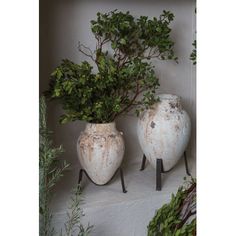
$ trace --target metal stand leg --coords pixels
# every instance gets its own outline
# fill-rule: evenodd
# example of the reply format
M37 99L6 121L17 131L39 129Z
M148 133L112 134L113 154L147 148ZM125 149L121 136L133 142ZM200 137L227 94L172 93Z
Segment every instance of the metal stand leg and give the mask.
M166 171L164 170L163 165L162 159L158 159L157 157L156 162L156 190L161 191L162 187L162 183L161 176L162 178L161 174L164 173L170 172L173 168L173 167L170 169ZM188 167L188 163L186 151L184 153L184 159L186 172L188 176L191 176L191 174ZM143 156L141 167L140 170L141 171L145 169L146 157L144 153Z
M141 171L145 169L146 157L144 153L143 156L141 167L140 170Z
M79 177L78 184L80 184L82 180L83 174L83 169L81 169L79 173Z
M98 186L102 186L106 185L114 178L118 171L120 172L120 174L122 189L123 193L125 193L128 191L125 189L124 178L123 171L121 167L117 169L117 170L109 181L105 184L98 184L93 181L89 176L87 172L83 169L80 169L78 183L79 184L81 183L83 176L83 172L92 183Z
M161 179L162 167L162 159L156 159L156 190L161 191L162 187Z
M120 167L120 174L121 182L123 193L127 193L127 190L125 189L124 178L122 169Z
M191 176L191 175L188 168L188 164L186 151L185 150L184 155L185 167L187 175L190 176Z

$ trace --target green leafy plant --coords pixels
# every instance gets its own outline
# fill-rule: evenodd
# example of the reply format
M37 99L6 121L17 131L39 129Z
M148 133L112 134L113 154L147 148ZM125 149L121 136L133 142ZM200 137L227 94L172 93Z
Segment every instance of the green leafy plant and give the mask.
M40 114L39 147L39 210L40 216L39 220L40 236L52 236L56 234L55 230L52 226L52 214L50 210L49 204L52 198L52 190L55 185L63 175L63 172L68 168L69 164L64 161L60 165L57 159L59 155L63 152L62 146L55 148L50 137L52 133L47 129L46 105L45 98L41 96L40 101ZM80 220L83 215L83 213L80 207L81 199L81 192L79 187L75 189L71 198L71 204L69 208L68 216L68 220L65 224L65 228L66 236L72 236L75 230L76 230L78 236L87 236L90 231L92 226L85 228L83 226L80 222Z
M163 11L159 18L150 19L146 16L142 16L136 19L128 12L124 13L115 11L103 14L97 12L97 19L91 21L91 29L96 40L96 48L94 51L80 43L78 47L79 51L88 57L92 63L91 64L87 61L77 64L67 59L63 60L61 64L57 67L51 75L50 83L50 87L46 94L51 98L60 100L63 106L65 112L60 119L61 123L78 120L83 120L95 123L106 123L114 121L117 116L128 112L134 108L137 115L142 111L158 101L155 95L155 91L159 86L159 81L155 74L154 69L150 61L151 59L156 58L163 60L177 60L173 50L174 43L170 38L170 34L171 30L169 26L175 17L170 11ZM96 68L93 68L92 64L96 64Z
M148 226L148 236L192 236L196 235L196 182L193 178L186 186L181 186L175 195L172 194L172 197L170 203L163 205L156 213L154 217L151 221Z

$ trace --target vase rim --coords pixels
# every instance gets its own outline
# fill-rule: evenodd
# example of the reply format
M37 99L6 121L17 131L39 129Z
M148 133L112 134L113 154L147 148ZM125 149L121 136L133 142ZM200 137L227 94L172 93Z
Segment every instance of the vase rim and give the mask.
M86 128L84 128L88 131L89 130L93 132L95 131L98 132L104 132L104 130L114 130L112 131L116 130L116 124L115 122L111 122L109 123L88 123L86 124Z
M88 123L86 124L93 125L105 125L103 126L107 125L110 125L115 124L115 121L112 122L102 123L86 122Z
M161 100L171 100L176 99L174 100L179 99L180 99L180 97L174 94L161 94L157 95L159 96Z

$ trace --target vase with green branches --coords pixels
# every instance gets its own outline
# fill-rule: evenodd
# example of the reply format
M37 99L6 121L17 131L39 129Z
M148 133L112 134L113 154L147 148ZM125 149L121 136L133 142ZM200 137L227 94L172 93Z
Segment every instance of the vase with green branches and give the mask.
M91 30L96 40L96 46L94 51L83 44L79 43L78 48L80 52L87 56L88 61L84 61L78 64L66 59L51 73L50 86L47 93L50 98L59 100L62 105L64 112L60 119L60 123L66 123L71 121L82 120L88 122L85 131L80 137L78 141L78 150L80 161L83 167L88 173L91 179L98 184L106 184L120 165L123 158L124 150L124 142L121 134L115 129L115 122L116 118L123 114L133 111L138 115L159 100L155 95L155 93L159 86L159 81L155 73L151 61L155 58L162 60L178 60L173 51L174 43L169 36L171 31L170 24L174 18L174 14L168 11L163 11L159 18L154 17L150 19L146 16L141 16L136 18L128 12L124 13L116 10L105 14L97 13L97 19L91 21Z

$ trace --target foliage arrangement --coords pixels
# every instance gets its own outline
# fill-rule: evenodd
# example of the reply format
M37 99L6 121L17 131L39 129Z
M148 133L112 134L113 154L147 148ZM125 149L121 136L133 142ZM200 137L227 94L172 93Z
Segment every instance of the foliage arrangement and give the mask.
M41 96L40 101L40 114L39 147L39 206L40 218L39 220L40 236L52 236L56 234L54 229L51 224L52 220L52 215L49 206L50 201L52 197L52 189L59 180L63 175L64 170L70 165L64 161L60 166L58 163L57 158L63 151L62 147L55 148L50 137L52 132L48 131L47 126L46 109L46 105L45 98ZM87 236L90 231L91 226L84 228L80 223L80 219L83 214L80 208L81 198L81 192L79 187L72 195L71 204L68 214L68 220L65 225L66 236L72 236L75 229L79 228L79 232L78 236Z
M63 60L61 64L51 73L50 87L46 94L53 99L57 99L62 103L65 113L61 117L60 122L65 123L70 121L81 120L96 123L106 123L114 121L116 117L135 108L137 115L142 111L150 106L158 100L155 96L155 92L159 85L159 81L155 74L150 60L156 58L163 60L177 60L173 50L174 43L170 38L171 29L169 26L175 17L170 11L163 11L159 18L150 19L146 16L141 16L136 19L128 12L124 13L115 11L103 14L97 12L97 19L91 21L91 29L96 41L96 48L94 51L79 42L78 50L89 58L90 63L87 61L77 64L67 59Z
M196 181L192 178L187 187L181 186L177 191L176 195L172 195L172 199L171 199L170 203L163 205L156 213L154 217L151 221L148 226L148 236L192 236L196 235Z

